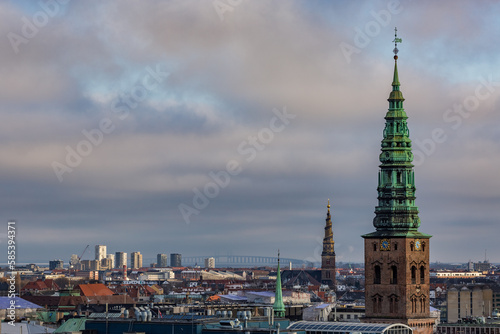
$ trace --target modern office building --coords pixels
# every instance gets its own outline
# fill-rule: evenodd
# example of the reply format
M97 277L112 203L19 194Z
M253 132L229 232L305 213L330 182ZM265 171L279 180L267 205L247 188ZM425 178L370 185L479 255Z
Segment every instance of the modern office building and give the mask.
M133 252L131 253L130 262L130 268L135 269L141 268L143 264L143 258L141 253L139 252Z
M96 245L95 248L95 259L99 261L100 261L104 258L106 258L107 252L107 247L104 245Z
M168 266L168 258L167 254L157 254L157 267L162 268L164 268Z
M49 261L49 269L51 270L58 269L62 269L64 264L64 262L62 260L58 259L56 260Z
M125 267L127 264L127 253L125 252L116 252L115 255L115 268L122 269L124 265Z
M111 259L107 257L105 258L103 258L100 262L100 266L99 270L105 270L112 269L113 267L113 263Z
M79 258L77 254L72 254L70 258L69 264L71 265L69 266L74 266L78 264L79 262Z
M182 265L182 259L181 254L176 253L172 253L171 255L170 253L170 266L173 267L181 267Z
M113 254L107 254L106 258L107 258L109 262L110 260L110 269L115 267L115 255Z
M215 268L215 258L211 257L209 258L207 258L204 260L205 264L205 268Z

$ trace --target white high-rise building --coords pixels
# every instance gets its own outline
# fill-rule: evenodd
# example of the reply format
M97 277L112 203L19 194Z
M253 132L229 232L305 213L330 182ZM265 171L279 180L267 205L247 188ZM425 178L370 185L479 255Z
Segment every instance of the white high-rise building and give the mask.
M113 254L107 254L106 258L110 261L110 267L109 267L110 269L115 267L115 255Z
M70 264L70 266L74 266L79 263L78 255L74 254L72 254L69 262Z
M209 258L207 258L203 261L205 261L205 268L215 268L215 258L211 257Z
M107 247L104 245L96 245L95 248L95 259L99 261L100 261L104 258L106 258L107 252Z
M131 255L130 263L130 267L134 269L141 268L142 266L142 254L139 252L132 252Z

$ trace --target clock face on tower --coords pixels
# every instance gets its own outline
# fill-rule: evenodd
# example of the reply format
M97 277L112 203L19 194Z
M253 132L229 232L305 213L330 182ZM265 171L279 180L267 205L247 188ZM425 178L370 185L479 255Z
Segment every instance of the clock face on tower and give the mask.
M382 239L380 242L380 250L385 251L390 250L390 240L386 239Z
M421 241L417 239L415 242L415 248L417 251L421 249Z

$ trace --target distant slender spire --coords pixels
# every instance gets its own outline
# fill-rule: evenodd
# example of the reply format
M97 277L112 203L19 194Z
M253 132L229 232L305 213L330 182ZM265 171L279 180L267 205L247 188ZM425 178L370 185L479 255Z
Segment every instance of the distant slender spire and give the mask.
M280 318L285 317L285 307L283 302L282 293L281 279L280 268L280 254L278 249L278 262L277 273L276 282L275 301L273 306L273 310L276 317Z
M321 283L329 286L334 291L336 287L335 274L336 276L335 270L336 266L335 261L335 256L332 224L330 210L330 200L328 199L327 211L326 222L324 230L323 246L323 250L321 256Z
M330 256L335 255L334 250L333 230L332 225L330 210L330 201L328 198L327 213L326 222L324 230L325 230L323 242L323 250L322 254L323 256L328 255Z

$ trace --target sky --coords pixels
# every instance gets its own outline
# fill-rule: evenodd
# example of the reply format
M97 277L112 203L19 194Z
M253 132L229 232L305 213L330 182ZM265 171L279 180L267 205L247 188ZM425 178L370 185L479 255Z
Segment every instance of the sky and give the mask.
M180 253L184 256L233 255L274 256L279 248L283 257L319 262L328 202L330 198L337 262L363 262L363 234L372 232L377 193L378 160L393 73L394 28L399 29L399 74L415 157L416 200L422 224L419 231L433 235L430 246L431 262L500 261L499 225L500 171L500 84L499 3L492 1L279 1L217 0L127 1L12 0L0 2L0 222L0 241L7 255L7 221L15 220L17 263L68 259L90 245L84 259L93 258L94 245L107 244L108 253L140 251L147 260L159 253Z

